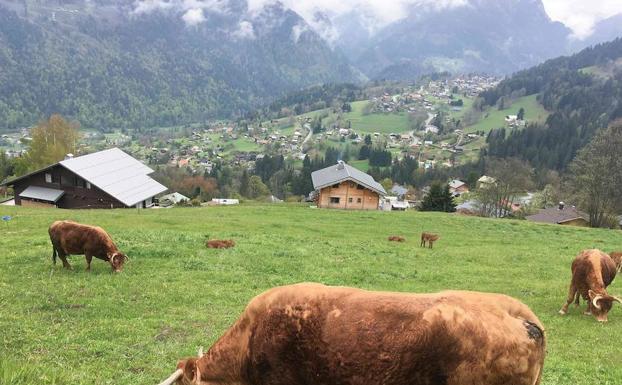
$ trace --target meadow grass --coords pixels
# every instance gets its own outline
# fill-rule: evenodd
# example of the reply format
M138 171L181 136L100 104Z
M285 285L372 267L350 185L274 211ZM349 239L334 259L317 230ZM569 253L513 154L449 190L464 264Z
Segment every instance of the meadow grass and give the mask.
M0 215L13 215L11 222L0 229L0 380L4 384L155 384L170 374L179 358L195 355L199 345L207 348L231 325L253 296L273 286L305 281L378 290L432 292L451 288L505 293L525 301L546 326L547 352L543 384L621 384L622 372L622 309L616 305L611 311L608 324L600 324L573 307L565 318L556 314L566 296L572 258L582 249L596 247L608 251L622 248L620 231L539 225L522 221L482 219L441 213L399 212L353 212L312 209L304 205L244 205L236 207L184 208L164 210L120 210L78 211L0 206ZM53 265L47 229L52 220L69 219L104 227L131 259L121 274L112 274L108 264L94 259L91 272L85 272L84 256L71 256L72 272ZM238 244L231 250L206 249L203 244L206 238L234 238ZM424 230L442 234L434 249L419 248L418 234ZM405 235L406 243L386 242L389 235ZM619 282L609 287L613 294L622 294Z
M465 128L465 132L470 133L480 131L488 132L493 129L505 127L505 115L516 115L521 108L524 108L525 112L525 120L529 123L538 122L542 123L545 121L549 114L536 99L536 95L530 95L519 98L513 102L511 106L503 110L499 110L495 107L491 107L485 112L486 116L476 123Z
M350 120L352 129L359 133L364 134L377 132L382 133L401 133L409 130L408 116L405 112L395 113L375 113L364 115L363 110L368 101L351 102L352 111L348 113L343 113L342 119L344 122Z

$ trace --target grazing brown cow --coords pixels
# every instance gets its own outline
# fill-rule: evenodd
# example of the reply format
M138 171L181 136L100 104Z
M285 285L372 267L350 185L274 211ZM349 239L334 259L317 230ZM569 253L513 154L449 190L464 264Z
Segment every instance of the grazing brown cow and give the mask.
M439 239L440 237L439 235L430 233L423 232L421 235L421 242L420 246L425 248L426 244L426 240L428 242L430 250L431 249L433 248L433 243Z
M233 240L209 240L207 241L206 242L206 246L209 248L214 248L218 249L223 248L230 248L235 246L235 241Z
M398 385L458 385L462 384L511 385L539 385L545 354L545 338L542 324L528 306L506 295L471 292L447 291L431 294L419 294L366 291L347 287L333 287L307 283L274 288L254 298L236 322L204 355L179 361L176 372L160 384L208 385L288 385L311 384L334 385L340 384L357 385L385 384Z
M120 272L128 256L121 253L108 234L102 228L93 226L85 225L70 221L55 221L48 230L53 248L52 258L55 265L57 255L62 261L65 268L72 269L66 257L72 254L81 254L85 255L87 264L86 271L90 270L90 265L93 257L109 262L114 272Z
M592 314L599 322L606 322L608 313L612 307L614 301L622 302L621 300L608 294L606 289L615 277L621 266L622 255L613 254L616 256L613 258L599 250L595 249L583 250L573 261L571 266L572 274L567 300L558 313L564 315L567 313L569 304L574 301L577 306L579 305L579 296L583 297L587 302L587 308L584 314L588 315Z
M390 236L389 238L388 236L388 241L400 242L404 242L405 240L405 238L400 236Z

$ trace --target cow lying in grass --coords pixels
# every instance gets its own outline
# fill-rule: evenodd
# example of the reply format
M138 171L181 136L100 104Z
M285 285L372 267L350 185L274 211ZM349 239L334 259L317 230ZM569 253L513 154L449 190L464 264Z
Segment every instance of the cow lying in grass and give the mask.
M207 241L206 242L206 246L209 248L218 248L216 249L225 248L230 248L235 246L235 241L233 240L209 240Z
M426 246L426 242L428 242L429 248L432 249L433 247L433 243L439 239L440 237L439 235L430 233L423 232L421 235L421 242L420 247L425 247Z
M388 241L400 242L404 242L405 240L405 238L400 236L390 236L389 238L388 236Z
M176 372L160 384L208 385L287 385L310 384L335 385L339 384L360 385L383 384L400 385L439 384L539 385L545 354L545 338L542 325L534 313L523 303L506 295L471 292L447 291L431 294L417 294L367 291L345 287L333 287L307 283L274 288L252 299L237 321L204 355L179 361Z
M574 260L571 267L572 273L572 277L566 302L560 310L559 313L563 315L567 313L569 304L574 301L577 306L579 305L579 296L583 297L587 302L587 308L584 314L589 315L593 315L599 322L606 322L608 317L608 313L612 307L614 302L622 302L619 298L609 295L606 289L611 283L622 266L622 253L617 252L611 253L612 257L596 249L582 251Z
M109 262L114 272L120 272L128 256L121 253L108 234L102 228L93 226L85 225L70 221L55 221L48 230L53 249L52 259L54 264L56 264L56 256L60 258L65 268L72 269L66 257L72 254L81 254L85 255L87 264L86 270L89 271L91 263L93 257Z

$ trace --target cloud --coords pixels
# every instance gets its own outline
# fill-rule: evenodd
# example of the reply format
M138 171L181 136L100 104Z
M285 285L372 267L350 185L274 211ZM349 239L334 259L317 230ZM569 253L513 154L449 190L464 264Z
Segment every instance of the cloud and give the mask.
M193 8L188 10L183 14L182 18L186 25L191 26L195 26L205 21L205 17L203 11L203 9L199 8Z
M301 15L311 27L327 41L332 42L339 38L339 33L330 22L335 19L341 17L347 17L355 12L363 19L370 33L374 32L391 23L407 16L409 7L415 5L427 6L437 9L444 9L450 7L463 6L468 4L468 0L337 0L248 0L248 11L253 15L259 14L264 7L279 3Z
M158 11L172 11L183 12L185 17L189 10L194 12L190 13L196 18L199 12L195 10L201 10L201 12L220 13L227 13L229 6L229 0L134 0L132 14L146 14Z
M301 35L305 32L309 30L307 26L307 25L296 24L292 29L291 37L294 42L294 43L298 43L299 40Z
M175 5L174 3L167 0L140 0L134 2L134 8L132 11L133 14L144 14L151 13L158 10L163 10L172 9Z
M622 0L592 0L588 1L582 0L543 0L544 5L548 15L554 20L562 22L573 31L575 39L584 39L592 34L595 24L599 21L617 14L622 13Z
M254 39L255 37L255 33L254 28L252 23L244 20L245 21L241 21L238 25L238 29L233 32L232 34L235 38L242 39Z

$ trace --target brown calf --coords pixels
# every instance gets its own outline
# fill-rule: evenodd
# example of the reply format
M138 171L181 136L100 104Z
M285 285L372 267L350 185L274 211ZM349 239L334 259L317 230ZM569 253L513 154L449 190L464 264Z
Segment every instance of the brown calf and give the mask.
M161 384L206 385L298 385L302 384L353 385L389 384L394 385L423 385L438 384L539 385L545 354L545 337L542 324L528 307L516 299L500 294L454 291L425 294L374 292L345 287L332 287L307 283L274 288L252 299L239 318L206 353L179 362L175 373Z
M584 314L589 315L593 315L599 322L606 322L608 314L614 302L622 302L621 300L608 294L606 289L614 279L621 266L622 254L613 253L614 258L596 249L582 251L574 260L571 267L572 276L567 299L565 303L559 312L562 316L567 313L569 304L573 302L578 306L580 296L587 301L587 308Z
M427 241L430 249L434 248L433 247L433 243L439 239L440 237L439 235L430 233L423 232L421 235L421 242L420 246L425 248L426 244L426 240Z
M390 236L389 238L388 236L388 241L400 242L404 242L405 240L405 238L400 236Z
M108 234L102 228L93 226L85 225L70 221L55 221L48 230L53 249L52 259L55 265L57 256L61 259L65 268L72 269L66 257L72 254L81 254L85 255L87 264L86 271L90 270L91 261L93 257L109 262L114 272L120 272L128 256L121 253Z
M218 249L223 248L230 248L235 246L235 241L233 240L209 240L207 241L206 242L206 246L209 248L214 248Z

